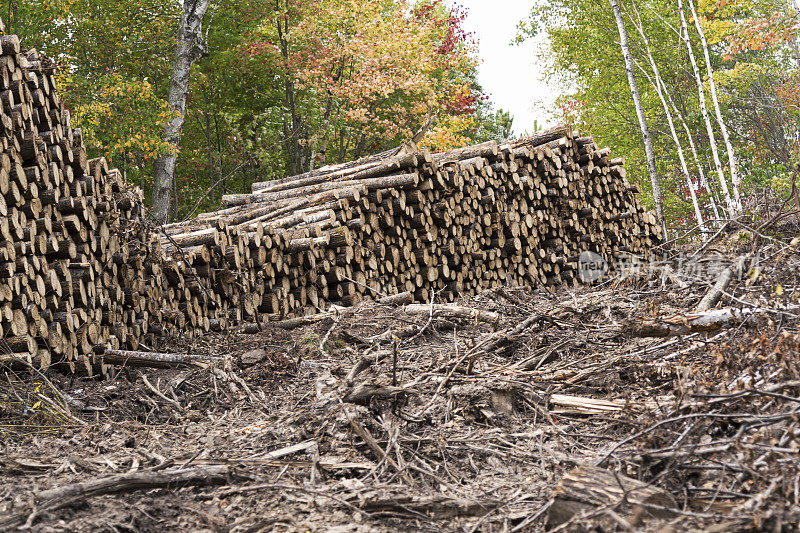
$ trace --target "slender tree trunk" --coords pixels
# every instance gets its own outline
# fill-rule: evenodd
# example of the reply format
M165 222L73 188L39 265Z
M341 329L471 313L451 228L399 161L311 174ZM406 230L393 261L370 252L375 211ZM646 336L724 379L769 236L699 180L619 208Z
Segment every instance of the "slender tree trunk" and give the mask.
M289 157L290 175L300 174L303 170L300 140L302 125L296 109L294 86L289 70L289 56L287 36L289 20L288 9L282 9L280 0L276 0L276 7L279 15L277 19L277 26L280 50L284 65L284 102L289 114L289 124L284 117L284 136Z
M320 166L324 166L324 155L326 133L330 123L330 118L332 110L332 96L329 95L327 99L325 111L323 117L322 130L317 134L322 136L322 140L317 140L316 136L312 136L311 148L310 152L309 171L315 170L316 165L316 160L318 156L318 148L321 144L323 150L322 154L323 160Z
M663 94L662 81L648 48L647 52L654 74L654 78L652 78L640 67L642 71L656 90L660 101L665 112L669 127L671 136L676 146L680 164L689 190L698 226L702 232L706 231L705 223L699 205L695 189L695 185L689 172L685 159L683 149L676 131L670 110Z
M700 109L705 123L714 162L729 215L733 215L737 214L735 204L731 198L727 182L719 156L716 140L712 125L708 115L705 96L705 91L689 37L688 27L686 21L683 7L682 0L678 0L678 5L681 24L680 31L680 35L687 49L695 80L697 85Z
M711 205L715 220L720 221L720 215L715 195L706 179L702 164L699 158L695 144L690 130L684 118L673 102L671 97L668 92L665 85L663 88L667 96L668 100L679 119L687 136L688 141L695 165L697 167L699 179L701 186L706 189Z
M695 185L689 172L685 159L683 149L674 125L671 112L664 95L663 91L667 91L665 86L662 91L663 83L660 73L649 46L649 41L641 25L641 19L639 25L631 19L632 22L642 39L647 58L653 73L653 78L650 77L644 69L639 67L654 87L661 102L667 119L671 135L676 147L680 163L690 194L691 199L695 213L696 220L701 232L705 233L706 229L704 221L695 190Z
M662 227L663 239L667 237L666 224L664 217L660 183L656 168L654 154L649 130L640 97L636 80L634 74L633 62L628 43L627 33L617 0L609 0L619 32L621 49L625 62L625 66L631 92L634 102L643 139L653 192L653 196L656 206L657 216Z
M800 68L800 49L798 49L798 39L800 39L800 35L798 38L791 41L790 43L790 47L792 51L799 68ZM791 0L787 7L791 12L792 8L794 10L794 14L797 19L798 23L800 23L800 7L798 4L797 0Z
M737 161L732 143L720 109L707 41L699 18L695 9L693 0L688 0L694 22L699 35L703 49L709 83L710 92L717 120L719 124L728 155L733 193L733 199L736 205L737 212L742 210L739 188L740 184L740 176Z
M191 68L194 62L208 53L202 30L202 21L211 0L184 0L180 27L178 32L172 72L168 89L167 102L176 115L165 125L164 132L165 138L172 147L172 151L166 155L159 156L155 162L154 183L152 194L152 216L155 222L161 224L166 222L169 214L175 178L174 174L177 154L180 142L186 107L186 100L188 92Z
M308 171L314 170L318 153L318 147L322 145L322 157L321 166L325 166L325 161L328 127L329 129L333 105L333 94L328 90L322 128L318 135L312 136L314 140L311 143L310 158ZM344 64L340 63L333 73L333 80L336 84L340 80L343 73ZM316 139L321 135L321 141Z

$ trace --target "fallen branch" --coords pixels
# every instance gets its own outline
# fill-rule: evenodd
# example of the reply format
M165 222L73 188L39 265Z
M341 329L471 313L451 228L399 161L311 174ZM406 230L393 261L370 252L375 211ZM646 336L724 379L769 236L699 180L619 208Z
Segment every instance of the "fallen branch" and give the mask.
M721 272L719 277L714 285L704 297L700 301L695 311L698 312L706 312L718 303L727 288L730 284L733 278L734 272L741 271L747 256L740 256L732 265L726 268Z
M407 473L383 449L368 430L364 426L360 424L356 417L346 408L344 412L352 428L365 442L377 457L379 461L384 461L390 465L407 484L412 485L413 482Z
M559 394L552 394L549 399L550 404L568 408L569 410L583 414L603 414L617 412L621 411L626 403L619 401L612 401L593 398Z
M436 496L417 496L411 497L407 496L391 497L371 500L367 499L362 505L362 509L379 516L383 513L387 513L391 516L402 515L412 515L435 516L439 518L448 518L462 516L481 516L500 506L501 502L494 500L486 500L482 501L438 495Z
M188 365L198 363L211 364L220 362L222 358L210 356L167 353L147 352L106 349L103 353L96 356L105 363L129 366L166 367L178 365Z
M694 313L668 319L649 321L632 325L629 332L632 336L643 337L664 337L685 335L690 333L716 330L736 320L742 320L748 317L769 310L758 308L751 308L739 309L728 307L704 312Z
M158 471L150 470L114 475L45 490L34 494L35 507L27 510L14 513L0 518L0 529L5 530L26 523L32 523L38 514L68 506L84 501L91 496L142 489L188 485L207 485L227 482L234 473L230 466L224 465L181 467Z
M404 311L408 314L417 315L429 315L435 318L454 318L475 320L477 322L485 322L495 324L499 322L500 316L498 313L471 308L448 304L409 304L404 307Z
M486 344L476 346L473 353L477 354L482 353L491 353L498 349L501 345L511 342L532 324L542 318L540 314L533 314L509 331L508 330L500 331L493 333L491 337L487 339Z
M639 508L645 508L651 516L668 518L675 514L669 510L677 505L671 495L664 490L632 478L594 466L581 466L566 474L553 493L553 502L549 510L546 529L553 529L594 508L608 507L613 510L631 515Z

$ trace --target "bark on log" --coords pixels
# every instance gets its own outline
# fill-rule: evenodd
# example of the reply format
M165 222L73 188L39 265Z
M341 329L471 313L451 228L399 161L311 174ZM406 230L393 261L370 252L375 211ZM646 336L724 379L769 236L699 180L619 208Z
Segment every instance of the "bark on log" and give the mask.
M589 466L581 466L566 474L553 493L553 501L548 512L546 529L550 530L562 525L588 511L603 508L607 508L623 516L629 516L641 509L649 516L667 518L675 515L676 502L667 491L629 477L597 467Z
M486 322L494 324L498 323L500 318L498 313L471 308L448 304L409 304L404 307L404 313L415 315L429 315L435 318L456 318L473 320L477 322Z
M221 359L216 357L197 355L133 351L127 350L121 350L107 349L102 353L97 356L102 362L130 366L137 366L160 367L200 363L205 363L210 364L219 362Z

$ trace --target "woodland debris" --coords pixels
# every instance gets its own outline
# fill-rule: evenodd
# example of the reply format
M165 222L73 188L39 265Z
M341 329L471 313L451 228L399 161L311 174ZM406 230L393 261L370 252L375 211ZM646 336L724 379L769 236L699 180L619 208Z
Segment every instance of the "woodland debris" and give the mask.
M429 315L430 317L452 319L454 318L493 323L494 324L498 323L500 318L498 313L471 308L450 304L410 304L403 307L404 312L408 314L421 315Z
M554 394L549 397L550 404L568 408L569 411L577 412L583 414L607 414L621 411L625 407L625 402L619 401L614 401L592 398L560 394Z
M627 476L598 467L584 465L576 468L564 476L552 496L553 500L549 510L547 521L547 529L553 529L573 520L575 525L579 525L581 516L592 511L608 511L631 517L635 515L640 518L642 514L658 517L670 517L675 515L676 502L670 494L662 489Z
M198 364L212 364L221 362L221 358L199 355L146 352L122 350L106 350L98 356L103 362L126 366L142 366L157 367Z
M696 307L695 312L703 312L710 309L719 302L724 292L728 287L733 279L734 273L742 271L746 256L741 256L735 261L733 265L727 267L720 273L718 279L709 291L701 300Z
M188 485L203 485L225 483L236 475L229 465L198 465L178 467L161 470L153 469L109 476L41 491L34 494L35 506L26 511L18 512L0 518L0 527L5 528L15 527L34 520L36 515L82 502L87 498L98 495L111 493L162 487L171 487L176 488Z
M767 313L774 314L784 313L793 317L800 307L791 305L772 308L748 307L739 308L733 307L720 308L702 312L695 312L664 319L651 320L638 323L631 323L627 332L633 336L648 337L663 337L687 335L691 333L713 331L721 328L735 321L742 321L754 316Z

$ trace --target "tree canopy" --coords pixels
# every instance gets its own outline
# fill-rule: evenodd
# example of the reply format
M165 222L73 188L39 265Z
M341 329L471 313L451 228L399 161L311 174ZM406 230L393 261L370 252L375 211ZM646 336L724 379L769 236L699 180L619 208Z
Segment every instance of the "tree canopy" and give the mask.
M665 186L665 208L673 221L691 218L689 187L682 175L675 141L671 135L664 103L674 120L679 144L683 146L695 187L702 172L709 186L699 188L705 214L711 217L710 198L720 201L722 192L715 177L711 140L703 123L702 109L686 43L690 44L701 74L706 106L718 142L726 179L731 178L726 149L720 138L720 120L714 120L709 72L713 73L722 119L728 131L745 188L785 183L798 156L800 133L800 110L797 106L800 58L797 45L799 15L795 4L757 0L684 0L682 5L687 18L686 35L682 40L678 0L621 0L620 5L628 34L641 98L654 141L658 173ZM564 87L554 114L579 126L626 157L630 172L649 191L643 144L620 49L618 32L608 3L579 0L537 1L528 18L520 24L519 40L544 32L549 45L541 51L541 61L547 65L548 78ZM648 52L663 80L664 102L659 97ZM699 165L694 164L689 150L692 143L696 146ZM707 60L702 39L707 41Z

